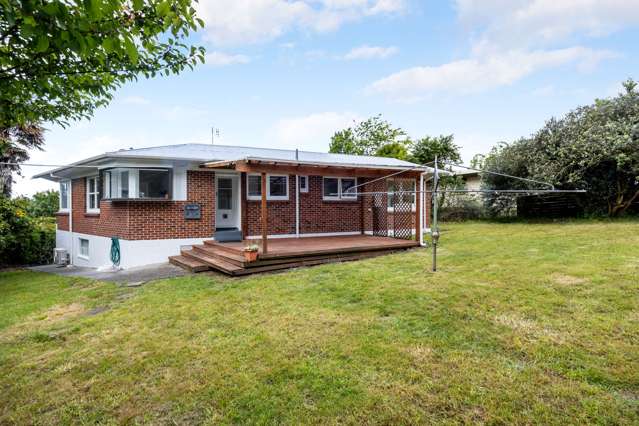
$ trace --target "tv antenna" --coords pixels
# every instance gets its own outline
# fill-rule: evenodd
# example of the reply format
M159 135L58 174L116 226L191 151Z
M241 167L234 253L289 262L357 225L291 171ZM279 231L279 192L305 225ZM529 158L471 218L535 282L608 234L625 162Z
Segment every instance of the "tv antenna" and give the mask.
M215 138L220 138L220 130L219 128L211 127L211 143L214 144L215 140Z

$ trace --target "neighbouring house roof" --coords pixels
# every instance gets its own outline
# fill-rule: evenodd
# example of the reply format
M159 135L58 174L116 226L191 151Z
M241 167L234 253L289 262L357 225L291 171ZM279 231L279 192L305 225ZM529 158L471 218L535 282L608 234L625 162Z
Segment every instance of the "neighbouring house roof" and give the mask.
M94 165L98 167L107 160L175 160L200 163L229 162L252 160L268 161L290 163L333 165L339 167L361 167L387 169L418 168L417 164L393 158L313 152L309 151L237 146L189 143L185 144L121 150L109 152L35 175L34 178L45 178L56 180L54 175L76 166ZM431 170L425 166L423 170Z

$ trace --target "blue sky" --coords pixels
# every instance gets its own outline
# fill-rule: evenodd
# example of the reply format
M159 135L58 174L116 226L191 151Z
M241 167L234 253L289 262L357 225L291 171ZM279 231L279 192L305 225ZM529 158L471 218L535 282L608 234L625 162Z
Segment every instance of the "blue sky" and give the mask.
M192 72L131 83L118 90L110 106L98 110L92 119L73 123L66 129L47 125L46 152L34 152L31 161L64 164L115 149L194 142L211 143L211 126L221 129L217 143L327 151L331 134L355 121L378 113L413 137L454 133L467 162L474 154L488 151L495 143L529 135L552 116L560 116L578 105L616 94L627 77L639 78L639 0L462 0L440 1L397 0L201 0L197 8L206 25L192 40L207 47L207 62ZM52 187L52 183L28 178L42 169L24 167L25 179L19 179L14 192L24 195Z

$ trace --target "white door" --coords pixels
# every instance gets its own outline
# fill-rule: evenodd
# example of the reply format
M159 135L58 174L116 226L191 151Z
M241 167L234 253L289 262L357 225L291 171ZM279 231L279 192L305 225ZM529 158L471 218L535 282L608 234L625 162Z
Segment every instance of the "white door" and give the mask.
M238 191L239 177L231 175L218 175L216 178L216 228L239 228L239 202Z

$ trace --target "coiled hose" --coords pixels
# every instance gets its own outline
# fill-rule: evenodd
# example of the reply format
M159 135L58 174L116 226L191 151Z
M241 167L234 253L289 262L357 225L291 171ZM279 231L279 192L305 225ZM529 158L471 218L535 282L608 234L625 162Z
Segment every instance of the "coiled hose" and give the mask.
M114 266L118 267L120 264L121 257L120 246L118 237L112 237L111 240L111 245L110 258Z

